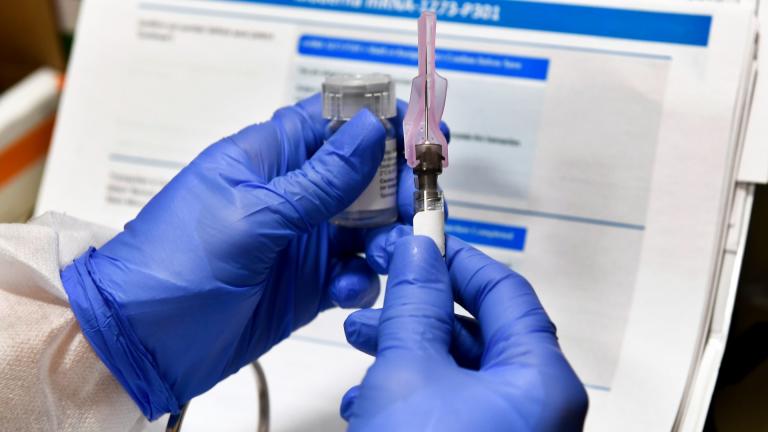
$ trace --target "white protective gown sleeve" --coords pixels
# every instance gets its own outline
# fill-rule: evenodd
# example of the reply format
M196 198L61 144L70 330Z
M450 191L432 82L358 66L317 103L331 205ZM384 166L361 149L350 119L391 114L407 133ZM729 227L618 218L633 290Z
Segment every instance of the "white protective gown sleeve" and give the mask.
M12 431L118 431L161 430L168 416L150 424L96 355L83 335L71 310L58 272L91 246L98 247L114 235L113 231L56 213L48 213L26 224L0 224L0 429Z

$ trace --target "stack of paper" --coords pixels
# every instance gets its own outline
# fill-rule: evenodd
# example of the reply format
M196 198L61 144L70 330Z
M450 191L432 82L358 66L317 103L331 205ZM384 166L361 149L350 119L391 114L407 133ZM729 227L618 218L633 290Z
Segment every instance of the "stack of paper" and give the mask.
M696 428L703 423L724 345L752 195L750 183L768 178L768 132L747 127L750 108L768 110L768 89L754 86L757 28L754 3L687 1L606 1L532 2L497 0L440 0L426 3L439 17L437 67L451 83L444 117L452 129L451 166L441 178L452 211L447 230L472 242L529 278L558 327L563 349L588 388L591 401L587 430L660 430ZM38 211L57 210L120 228L141 206L206 145L250 123L267 119L275 108L318 91L323 77L334 72L383 72L393 75L404 98L416 64L415 29L417 3L379 0L279 0L225 1L137 0L85 3ZM262 358L271 387L274 430L342 430L337 405L347 388L359 382L372 360L346 345L341 324L347 313L331 310ZM226 401L254 397L252 377L247 369L193 403L187 428L207 428L212 420L197 412L219 412L233 429L252 428L253 412L232 411Z
M60 74L49 68L41 68L28 76L12 87L0 94L0 222L23 222L32 214L38 189L40 184L46 153L49 148L59 94Z

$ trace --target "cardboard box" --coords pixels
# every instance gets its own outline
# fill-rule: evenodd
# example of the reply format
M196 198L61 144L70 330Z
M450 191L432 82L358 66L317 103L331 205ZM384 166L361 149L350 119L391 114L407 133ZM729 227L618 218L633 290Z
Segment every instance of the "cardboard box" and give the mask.
M55 9L53 3L45 0L23 0L25 1L0 2L0 91L5 90L41 66L49 66L61 72L64 68L64 59L59 37Z
M58 29L54 2L45 0L26 0L14 2L0 2L0 222L10 222L23 221L31 215L36 197L53 128L53 122L58 100L61 73L64 67L64 58Z

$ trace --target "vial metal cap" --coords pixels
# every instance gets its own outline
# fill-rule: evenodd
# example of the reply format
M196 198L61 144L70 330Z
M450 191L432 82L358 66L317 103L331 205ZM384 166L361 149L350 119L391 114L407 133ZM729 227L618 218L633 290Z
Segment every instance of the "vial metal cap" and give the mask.
M377 73L370 74L338 74L327 76L322 86L323 104L323 118L349 120L361 109L366 108L379 118L391 118L396 116L396 99L394 83L389 75Z

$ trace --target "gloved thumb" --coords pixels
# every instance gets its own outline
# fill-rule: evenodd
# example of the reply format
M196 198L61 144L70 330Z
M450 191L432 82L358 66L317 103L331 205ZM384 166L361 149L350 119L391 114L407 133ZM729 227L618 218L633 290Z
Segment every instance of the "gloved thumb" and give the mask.
M287 199L294 211L286 213L289 225L300 231L309 230L339 213L351 204L364 190L373 178L383 157L384 149L385 130L379 119L367 110L362 110L337 131L301 168L274 179L270 183L270 188Z
M449 357L449 349L454 323L453 300L448 270L439 250L430 238L422 236L409 236L399 240L395 246L391 261L383 310L380 321L378 347L378 356L396 352L409 355L422 353L439 354Z

